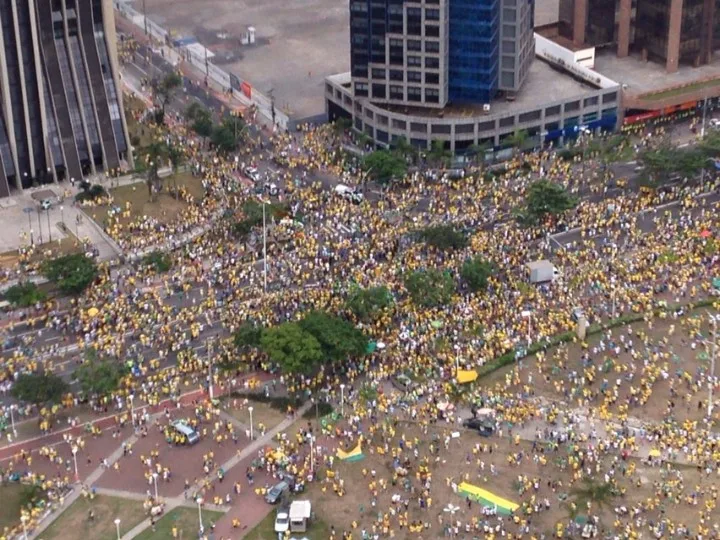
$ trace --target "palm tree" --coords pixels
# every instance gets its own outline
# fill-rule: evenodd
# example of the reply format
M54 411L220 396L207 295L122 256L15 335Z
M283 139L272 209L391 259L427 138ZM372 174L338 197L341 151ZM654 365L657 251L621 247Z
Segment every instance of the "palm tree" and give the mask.
M599 482L593 478L585 477L581 480L581 485L573 488L570 492L571 500L568 501L569 504L571 517L574 518L583 508L589 509L591 505L595 505L600 509L604 508L619 494L616 488L612 482Z
M158 173L161 161L166 154L167 149L164 143L159 141L154 141L146 147L146 160L148 165L146 181L150 200L153 201L153 188L157 188L159 183L159 175Z
M527 130L516 130L513 134L506 138L505 142L509 147L513 147L515 152L518 152L522 150L524 145L529 137Z
M468 147L466 151L466 155L470 158L472 165L477 164L477 160L484 158L486 151L492 148L492 144L488 140L480 144L474 144Z
M402 136L392 141L390 145L391 149L397 154L401 156L405 159L409 158L411 163L414 163L416 159L418 154L417 149L410 144L406 137Z
M171 166L173 175L173 187L176 198L178 194L177 181L177 174L179 167L183 164L185 157L184 153L181 148L177 144L173 144L168 147L168 157L170 161Z
M436 140L431 143L431 149L428 153L429 160L441 166L446 167L448 166L452 153L449 149L446 149L444 141Z

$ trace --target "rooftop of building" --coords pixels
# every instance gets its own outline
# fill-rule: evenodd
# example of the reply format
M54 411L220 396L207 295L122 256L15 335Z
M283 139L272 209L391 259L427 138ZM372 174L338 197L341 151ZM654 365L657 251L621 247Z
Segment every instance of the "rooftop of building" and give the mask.
M716 61L710 64L697 67L681 64L676 73L667 73L664 63L643 60L638 53L624 58L618 58L614 48L606 50L596 49L595 70L623 85L627 94L632 95L638 95L657 92L656 97L662 97L670 95L675 91L669 89L684 86L684 90L688 92L706 85L712 85L713 79L720 79L720 61ZM720 80L715 84L720 86Z
M483 103L465 104L450 104L442 109L435 109L420 107L413 107L398 105L382 105L386 109L398 113L420 116L449 118L476 117L486 114L501 115L513 111L521 111L538 109L554 102L567 101L577 98L581 98L598 88L573 77L566 72L536 57L531 65L527 78L520 91L516 95L514 100L497 99L492 101L489 113L483 111Z

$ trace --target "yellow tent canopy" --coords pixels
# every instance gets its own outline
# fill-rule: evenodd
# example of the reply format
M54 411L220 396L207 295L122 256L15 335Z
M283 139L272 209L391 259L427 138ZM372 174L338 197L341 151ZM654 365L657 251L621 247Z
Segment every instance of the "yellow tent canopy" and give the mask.
M98 308L94 307L92 307L87 310L87 315L90 317L95 317L99 312Z
M457 370L457 381L459 384L463 384L475 381L478 377L478 374L476 370Z

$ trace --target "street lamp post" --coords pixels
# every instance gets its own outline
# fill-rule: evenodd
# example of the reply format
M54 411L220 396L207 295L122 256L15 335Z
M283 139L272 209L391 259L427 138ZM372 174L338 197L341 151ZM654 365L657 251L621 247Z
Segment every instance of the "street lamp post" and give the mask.
M134 429L136 425L135 421L134 406L134 394L130 394L129 397L131 413L131 421Z
M254 436L253 415L253 407L251 406L247 409L249 410L250 422L250 441L254 440Z
M120 526L121 520L118 518L117 517L114 521L116 527L117 539L117 540L121 540L120 530Z
M709 392L707 414L710 421L713 408L713 392L715 373L715 363L717 351L717 327L718 317L710 315L710 319L713 327L712 342L711 364L710 369L708 385L708 390Z
M64 206L61 205L60 207L61 215L61 222L64 230L66 229L64 219Z
M267 240L266 217L266 202L267 201L263 200L263 252L264 282L264 292L267 293Z
M38 219L39 237L39 243L41 244L43 243L42 232L41 213L40 207L39 209L38 207L37 214Z
M79 482L79 476L77 460L78 447L74 445L71 448L74 463L75 479L76 482Z
M50 207L46 208L47 222L48 226L49 242L52 242L52 236L51 229L49 211L50 213Z
M204 527L203 523L202 516L201 506L203 502L203 498L198 498L197 501L198 509L199 527L199 531L201 535L204 533Z
M344 416L344 392L345 384L343 383L344 384L340 384L341 394L341 416Z
M11 406L10 404L10 410L11 424L13 435L16 439L17 437L17 432L14 419L14 410L16 406L16 405L12 404Z
M159 476L157 472L153 472L152 477L154 482L155 500L156 502L159 501L158 488L157 480Z
M310 467L311 473L315 474L314 473L315 450L315 438L312 434L310 437L310 454L311 460Z

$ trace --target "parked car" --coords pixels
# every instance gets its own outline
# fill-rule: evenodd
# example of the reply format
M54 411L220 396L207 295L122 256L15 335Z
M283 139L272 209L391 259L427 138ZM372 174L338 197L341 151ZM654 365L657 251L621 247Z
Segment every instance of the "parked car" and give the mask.
M411 391L414 385L413 381L405 374L400 374L390 378L391 383L395 388L404 392Z
M283 508L278 510L276 516L274 528L275 532L283 534L289 530L290 522L288 510L287 508Z
M487 437L492 436L495 431L494 427L485 419L481 418L470 418L463 421L463 427L477 431L480 436Z
M43 210L48 210L52 207L52 203L49 199L45 199L41 201L40 206L42 209Z
M289 492L289 484L285 481L281 481L271 488L265 495L265 499L268 504L276 504L281 501L284 494Z
M364 199L363 194L357 191L353 188L349 186L342 184L338 184L335 188L335 193L341 197L354 203L357 204L361 203Z

